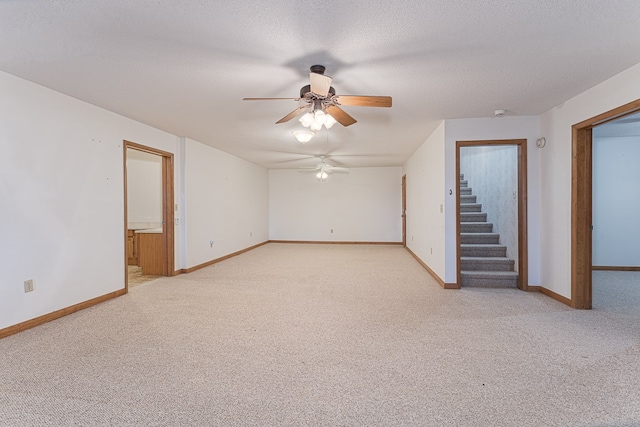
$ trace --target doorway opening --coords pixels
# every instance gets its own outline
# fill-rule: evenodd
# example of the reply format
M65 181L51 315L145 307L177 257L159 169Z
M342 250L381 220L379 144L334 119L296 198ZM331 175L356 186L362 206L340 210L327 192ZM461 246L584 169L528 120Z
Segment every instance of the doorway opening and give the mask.
M174 263L174 213L173 154L124 140L124 190L125 274L125 291L129 290L130 285L137 284L159 276L171 276L175 274Z
M406 247L406 173L402 177L402 215L401 213L402 221L402 243L403 247Z
M631 327L640 324L640 252L640 226L637 213L640 209L640 193L636 190L640 184L640 170L637 166L637 160L640 156L640 112L636 112L594 127L592 133L592 308L606 314L607 318Z
M593 300L593 285L592 281L593 271L593 147L593 128L631 114L640 110L640 99L596 116L574 125L572 129L572 187L571 220L571 307L581 309L592 309Z
M527 217L527 198L526 139L512 140L456 141L456 173L459 183L456 187L457 267L457 278L458 286L470 286L515 287L528 292ZM475 184L480 183L485 195L483 200L478 200L468 185L475 179Z

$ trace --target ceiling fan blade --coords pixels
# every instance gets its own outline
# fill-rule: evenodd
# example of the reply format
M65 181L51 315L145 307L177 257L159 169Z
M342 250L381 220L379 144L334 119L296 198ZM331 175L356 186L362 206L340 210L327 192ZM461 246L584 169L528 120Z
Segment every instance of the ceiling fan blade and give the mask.
M274 164L282 164L289 163L300 162L305 160L308 158L301 157L299 158L288 159L282 160L272 161L269 163Z
M351 106L381 107L392 107L392 98L389 96L366 96L344 95L341 95L334 98L340 105Z
M302 110L309 109L308 105L304 105L297 108L293 111L276 122L276 124L278 124L286 122L292 119L298 115L304 111Z
M310 82L311 92L319 96L323 97L327 97L329 92L332 79L331 77L316 73L312 72L310 75Z
M344 173L348 174L349 173L349 169L348 168L340 167L334 167L336 166L332 167L327 171L340 173Z
M332 116L335 120L341 124L346 127L351 125L357 122L357 121L343 110L335 105L332 105L326 108L326 112Z
M243 100L248 101L254 101L273 100L291 100L298 101L301 99L299 98L243 98Z

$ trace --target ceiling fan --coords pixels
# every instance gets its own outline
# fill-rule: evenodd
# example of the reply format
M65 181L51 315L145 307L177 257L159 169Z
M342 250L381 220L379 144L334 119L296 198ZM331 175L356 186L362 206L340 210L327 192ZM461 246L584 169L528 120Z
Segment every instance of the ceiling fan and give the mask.
M331 173L349 173L349 169L344 167L333 166L326 161L326 156L322 155L316 156L321 160L314 167L304 168L299 168L301 173L315 173L317 178L321 180L326 180Z
M301 114L307 112L300 120L304 127L308 127L314 132L320 130L323 125L328 129L337 122L346 127L358 122L340 107L345 106L388 107L392 107L392 98L388 96L371 96L337 95L331 84L332 78L324 75L325 67L321 65L312 65L310 69L310 84L302 87L298 98L242 98L249 101L262 100L286 100L303 101L304 105L300 106L276 122L276 124L287 122Z

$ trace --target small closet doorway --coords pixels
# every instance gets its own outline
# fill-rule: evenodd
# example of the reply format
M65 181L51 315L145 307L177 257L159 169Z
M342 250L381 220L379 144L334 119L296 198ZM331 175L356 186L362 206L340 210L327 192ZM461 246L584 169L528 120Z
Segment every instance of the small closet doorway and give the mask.
M124 147L124 167L125 245L126 291L130 287L158 277L174 275L174 264L173 191L173 154L134 143L125 140Z

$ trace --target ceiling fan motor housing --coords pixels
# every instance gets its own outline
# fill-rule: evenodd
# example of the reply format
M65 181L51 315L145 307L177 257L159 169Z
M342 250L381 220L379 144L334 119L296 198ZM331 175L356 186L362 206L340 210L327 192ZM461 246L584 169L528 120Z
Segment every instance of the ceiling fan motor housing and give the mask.
M309 85L305 85L307 86L303 86L300 90L300 98L303 99L310 99L317 98L317 96L311 92L311 86ZM325 98L330 98L335 95L335 89L331 86L329 90L328 96Z

